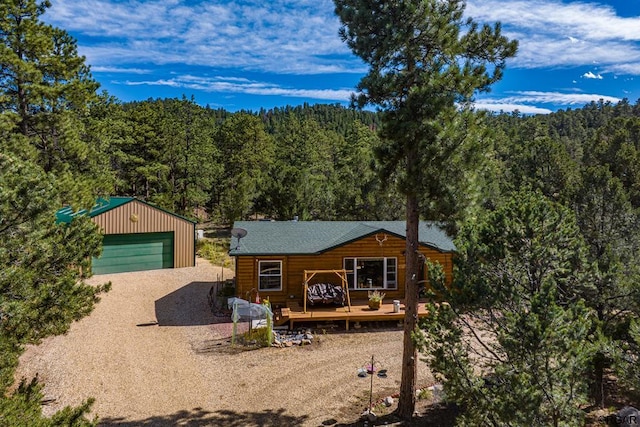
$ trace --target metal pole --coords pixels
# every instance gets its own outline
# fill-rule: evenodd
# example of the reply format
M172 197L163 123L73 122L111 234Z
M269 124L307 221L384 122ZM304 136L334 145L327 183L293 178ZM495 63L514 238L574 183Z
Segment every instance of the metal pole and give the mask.
M372 395L373 383L374 371L375 373L374 364L374 355L372 355L371 363L370 368L370 374L371 378L370 383L370 396L369 413L371 413L372 409Z
M237 331L237 323L239 319L239 314L237 309L238 307L237 299L233 304L232 320L233 322L232 343L232 348L235 344L236 337Z

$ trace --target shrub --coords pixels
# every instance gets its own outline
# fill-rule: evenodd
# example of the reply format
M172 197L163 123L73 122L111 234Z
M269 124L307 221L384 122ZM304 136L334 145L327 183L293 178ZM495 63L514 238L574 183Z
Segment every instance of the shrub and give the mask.
M213 239L207 238L197 240L196 245L196 251L199 256L208 260L212 263L227 268L232 268L234 263L232 258L228 255L229 245L230 244L229 239L215 238Z

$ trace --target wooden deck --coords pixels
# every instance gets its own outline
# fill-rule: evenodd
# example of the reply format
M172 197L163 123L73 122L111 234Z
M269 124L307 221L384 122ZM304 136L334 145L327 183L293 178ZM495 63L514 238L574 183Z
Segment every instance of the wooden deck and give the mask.
M352 301L350 311L348 306L341 307L329 306L307 306L307 312L305 313L301 305L297 302L291 301L287 303L287 307L281 308L279 313L276 316L275 325L283 325L289 322L289 328L292 329L295 322L311 322L345 321L346 330L349 330L349 322L372 321L403 321L405 314L404 301L400 302L400 311L394 314L393 307L393 301L389 300L388 302L384 302L379 310L373 310L369 308L367 301ZM419 303L418 317L424 317L428 315L423 303Z

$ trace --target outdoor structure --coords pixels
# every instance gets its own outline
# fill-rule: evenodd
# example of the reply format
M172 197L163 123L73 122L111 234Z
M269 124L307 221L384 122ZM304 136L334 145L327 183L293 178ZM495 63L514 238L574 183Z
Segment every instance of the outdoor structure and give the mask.
M57 221L62 222L70 222L75 215L87 215L99 226L103 234L103 251L101 257L92 259L92 273L100 274L168 268L190 267L195 265L195 222L132 197L112 197L107 199L100 198L91 210L75 212L68 206L57 211Z
M323 315L331 318L358 321L371 317L400 319L404 314L393 310L392 300L404 300L405 262L405 221L239 221L234 224L234 230L241 230L232 237L229 255L236 257L236 294L241 298L247 298L258 293L261 298L269 298L273 306L282 308L281 322L302 321ZM452 257L456 247L443 230L433 223L421 222L419 230L419 251L425 258L443 265L447 281L451 281L452 269ZM341 286L343 270L350 303L344 307L310 307L306 304L308 286L317 283L330 283ZM385 306L376 314L355 305L366 305L369 290L385 292ZM426 268L422 268L418 281L426 282ZM385 312L394 316L383 316Z

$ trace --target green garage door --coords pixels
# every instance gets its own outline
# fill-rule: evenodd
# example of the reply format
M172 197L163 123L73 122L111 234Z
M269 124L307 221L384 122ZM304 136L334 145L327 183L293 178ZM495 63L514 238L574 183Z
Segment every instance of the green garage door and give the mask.
M107 235L103 236L103 252L99 258L93 258L92 265L93 274L101 274L169 268L173 268L173 232L163 233L121 234Z

